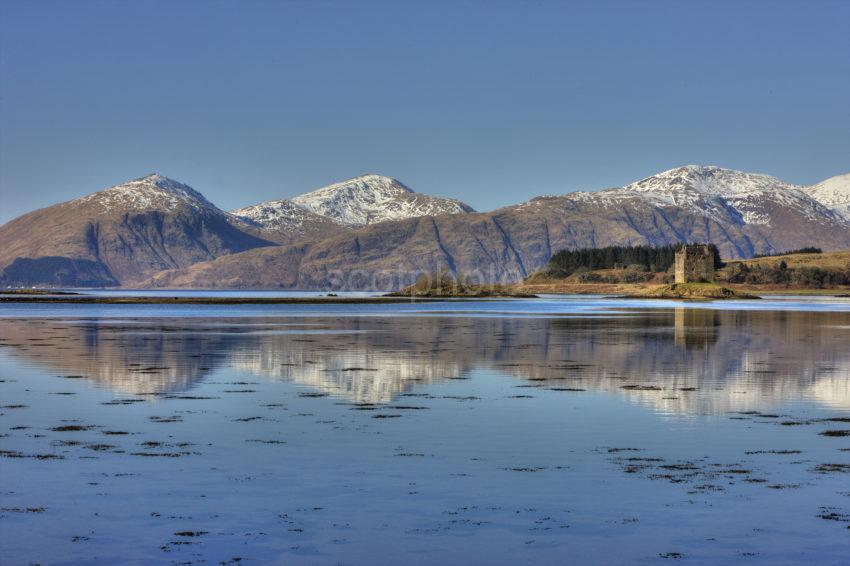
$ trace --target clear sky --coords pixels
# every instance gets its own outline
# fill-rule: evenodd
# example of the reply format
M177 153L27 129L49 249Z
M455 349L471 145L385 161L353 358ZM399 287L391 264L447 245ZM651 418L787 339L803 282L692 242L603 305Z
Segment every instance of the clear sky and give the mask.
M418 191L461 198L482 211L539 195L618 186L671 167L696 162L770 174L806 185L850 169L850 1L829 1L426 2L126 1L0 1L0 223L26 212L156 171L188 183L224 209L290 196L369 171L396 177Z

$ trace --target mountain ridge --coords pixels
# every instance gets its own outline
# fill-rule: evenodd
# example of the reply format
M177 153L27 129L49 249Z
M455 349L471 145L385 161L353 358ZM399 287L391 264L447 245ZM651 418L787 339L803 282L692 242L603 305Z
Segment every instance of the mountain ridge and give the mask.
M638 244L657 245L686 241L713 241L727 258L741 258L813 245L829 250L850 249L850 217L841 213L850 201L850 175L840 175L808 187L790 184L774 177L709 166L690 165L665 171L619 188L540 197L490 212L475 212L458 201L418 194L392 178L373 175L357 177L308 193L314 209L326 203L325 215L312 212L294 200L279 199L225 213L188 185L154 174L27 214L0 227L0 281L6 284L58 284L56 272L77 270L87 283L162 286L305 288L365 288L366 283L350 281L352 272L427 272L444 267L505 282L523 278L543 266L554 251L564 248ZM430 209L418 206L428 199L438 199L437 215L421 215ZM63 223L74 225L74 235L64 234ZM453 203L455 213L440 207L445 201Z

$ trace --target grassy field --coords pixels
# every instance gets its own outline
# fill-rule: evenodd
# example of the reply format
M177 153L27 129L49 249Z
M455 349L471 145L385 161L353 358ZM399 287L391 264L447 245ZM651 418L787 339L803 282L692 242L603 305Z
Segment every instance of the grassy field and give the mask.
M850 269L850 251L841 251L837 252L827 252L819 254L795 254L776 256L757 258L742 260L723 260L728 266L737 263L743 263L751 266L760 265L773 265L777 264L781 261L785 261L789 268L812 267L817 267L823 269Z

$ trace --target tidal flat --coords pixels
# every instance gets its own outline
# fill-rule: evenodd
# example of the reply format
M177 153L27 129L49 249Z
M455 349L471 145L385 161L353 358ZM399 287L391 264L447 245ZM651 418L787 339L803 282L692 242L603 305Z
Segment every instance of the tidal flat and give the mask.
M544 297L536 300L411 304L232 305L0 304L0 563L63 563L531 564L670 562L763 564L792 563L845 564L850 553L850 300L794 297L684 305L668 301Z

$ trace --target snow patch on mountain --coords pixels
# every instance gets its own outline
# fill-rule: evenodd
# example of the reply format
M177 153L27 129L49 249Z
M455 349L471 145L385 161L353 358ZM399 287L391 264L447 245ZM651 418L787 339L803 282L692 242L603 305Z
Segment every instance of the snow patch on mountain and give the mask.
M850 173L848 173L830 178L804 189L810 196L842 217L850 222Z
M207 210L221 213L218 208L207 200L204 196L187 185L155 173L67 202L67 204L85 204L99 206L104 213L117 209L131 211L173 211L181 207L188 207L197 211Z
M415 217L448 214L459 214L471 212L472 208L458 200L431 196L417 193L395 179L378 175L370 174L339 182L293 198L292 202L309 211L349 225L364 225L391 220L396 220Z
M780 189L793 189L798 187L771 176L726 169L714 166L687 165L665 171L628 185L624 188L631 191L658 194L672 194L691 191L704 195L713 195L727 197L735 195L749 194Z
M620 189L612 189L595 192L578 192L567 195L575 200L595 202L603 206L620 205L631 199L641 199L651 205L659 207L678 207L718 220L729 217L729 213L739 218L742 224L771 225L776 221L775 214L783 209L791 208L812 220L836 220L835 212L808 194L805 187L787 183L773 176L738 171L712 166L688 165L663 172L630 184Z
M320 223L325 224L331 223L340 224L336 221L311 212L285 199L266 202L234 210L229 213L254 226L289 233L304 233L310 224Z

